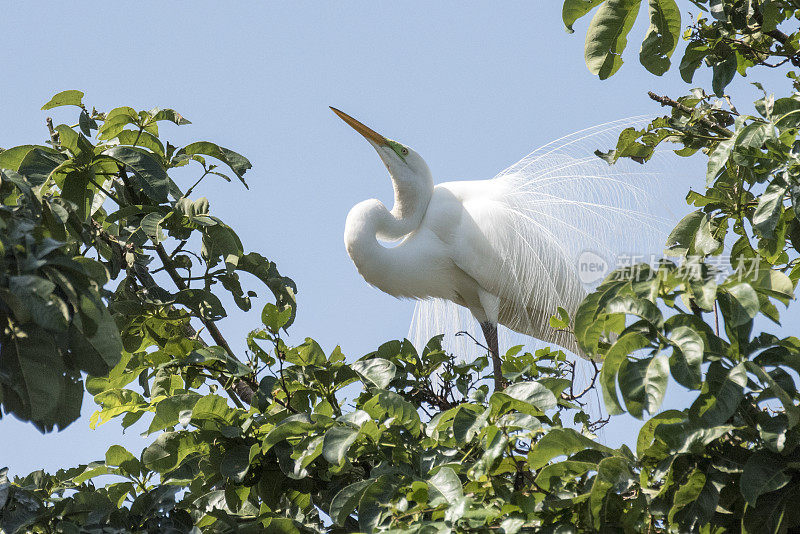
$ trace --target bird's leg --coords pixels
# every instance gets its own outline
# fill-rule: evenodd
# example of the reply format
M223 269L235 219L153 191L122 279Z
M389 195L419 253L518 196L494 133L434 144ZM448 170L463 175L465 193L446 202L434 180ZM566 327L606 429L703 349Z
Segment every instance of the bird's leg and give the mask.
M502 363L499 354L497 324L488 321L480 323L492 360L493 366L495 386L495 390L498 391L505 386L505 381L503 378L501 367Z

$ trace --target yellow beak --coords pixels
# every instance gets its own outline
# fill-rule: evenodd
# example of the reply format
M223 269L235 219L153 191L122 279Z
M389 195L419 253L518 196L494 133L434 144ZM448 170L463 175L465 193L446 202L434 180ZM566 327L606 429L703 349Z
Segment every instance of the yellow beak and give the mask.
M345 113L335 108L331 107L329 108L343 120L368 140L371 141L379 146L384 146L388 145L387 139L373 130L358 121Z

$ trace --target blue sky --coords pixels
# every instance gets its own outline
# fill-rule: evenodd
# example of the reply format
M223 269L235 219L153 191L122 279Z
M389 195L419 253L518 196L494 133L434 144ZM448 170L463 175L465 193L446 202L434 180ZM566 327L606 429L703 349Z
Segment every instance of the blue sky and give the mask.
M576 25L576 34L566 34L560 19L560 2L291 2L187 3L144 2L20 3L5 4L1 30L3 86L0 90L0 145L4 147L46 141L43 105L55 91L83 89L86 103L105 111L122 104L143 109L173 107L194 123L186 127L163 127L162 134L174 144L207 139L240 152L252 160L248 192L237 184L206 182L195 193L210 198L212 211L235 228L248 249L263 253L298 283L299 315L291 331L292 342L313 336L328 351L338 344L352 360L376 348L381 342L406 336L413 304L398 301L370 287L358 276L341 243L344 219L351 206L368 197L391 201L391 186L381 161L366 143L328 110L329 104L342 109L382 133L415 148L427 161L437 181L489 178L535 148L575 130L628 116L662 112L646 95L649 90L678 97L689 89L675 70L658 79L638 65L638 46L646 27L642 19L634 28L622 70L609 80L599 81L583 66L584 21ZM0 421L0 463L19 475L40 467L52 469L102 458L107 446L120 441L133 450L146 444L133 428L122 438L116 421L90 432L87 420L95 406L87 396L83 418L63 432L45 436L8 416ZM679 216L690 211L681 199L690 186L703 187L702 158L677 167L665 206ZM258 322L258 312L234 314L221 325L235 347ZM611 444L635 440L636 421L619 417L603 435ZM758 95L755 89L739 79L730 89L743 112ZM789 82L769 72L764 86L780 94L789 92ZM74 121L74 112L66 108L50 111L57 123ZM696 84L710 85L709 79L699 76ZM796 310L784 323L798 322Z

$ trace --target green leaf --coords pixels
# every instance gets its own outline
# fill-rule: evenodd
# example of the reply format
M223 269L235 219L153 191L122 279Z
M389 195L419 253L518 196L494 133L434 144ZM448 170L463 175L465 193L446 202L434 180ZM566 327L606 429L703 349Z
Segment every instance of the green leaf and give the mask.
M774 101L772 113L770 118L775 126L782 130L800 127L800 100L790 97L788 98L779 98Z
M576 477L581 476L590 471L595 471L598 464L589 462L567 460L553 464L547 465L540 469L535 481L537 485L545 491L549 491L554 481L556 487L562 486L566 482Z
M565 0L562 7L562 19L566 29L569 33L573 33L573 25L577 20L585 15L604 0Z
M395 489L390 477L386 475L382 475L366 488L359 502L358 513L359 526L362 531L367 532L374 532L376 528L390 512L390 507L391 499L394 495Z
M42 106L41 110L48 110L55 107L71 105L83 107L82 100L84 93L78 90L66 90L56 94L46 104Z
M557 310L557 314L554 315L549 318L549 323L551 328L558 329L565 329L569 327L569 317L568 313L564 308L559 306Z
M8 276L8 289L26 311L26 320L32 320L38 325L51 331L62 332L67 329L70 312L62 300L53 294L56 284L46 279L32 275Z
M659 76L665 73L670 67L670 58L676 47L681 27L681 21L680 12L674 0L648 0L648 6L650 25L640 50L640 62L648 71Z
M742 495L750 506L756 506L758 497L763 494L778 490L783 487L791 480L791 476L785 472L787 467L784 459L779 456L762 451L756 451L746 462L743 469L739 486Z
M97 476L109 474L110 470L106 465L101 462L92 462L86 465L82 473L72 479L77 484L81 484Z
M35 148L45 148L35 145L21 145L0 152L0 169L6 169L14 171L17 171L21 163L29 152Z
M192 123L174 110L168 108L166 109L151 110L152 121L160 121L167 120L172 122L177 125L186 125Z
M250 448L245 445L238 445L233 448L225 452L220 463L220 475L228 479L237 484L242 482L249 471L250 463Z
M333 498L330 505L329 514L331 518L337 525L344 526L348 516L353 513L366 490L375 481L371 479L356 482L345 487L336 494Z
M663 317L657 306L648 300L636 298L631 296L614 297L605 307L603 312L613 314L617 313L620 314L633 315L645 320L655 327L660 327L663 323Z
M224 348L217 346L211 346L209 347L202 347L190 353L186 358L186 362L192 364L208 364L214 362L223 362L226 372L234 376L244 376L249 374L253 371L249 367L235 358L228 354Z
M598 463L597 473L590 492L589 505L595 528L599 528L601 524L601 512L607 499L611 495L625 493L634 478L630 465L626 459L618 456L605 458Z
M286 352L286 360L293 364L301 366L318 365L324 365L327 360L324 352L317 342L309 337L304 342L293 350Z
M737 136L735 146L737 148L751 148L760 150L766 141L775 138L774 125L770 123L756 122L752 122L737 131Z
M783 212L783 201L789 187L785 180L779 175L767 188L765 192L759 197L757 206L752 219L754 229L766 238L774 238L776 226Z
M719 142L709 156L708 160L706 176L706 185L709 187L714 183L719 173L727 163L729 159L740 129L744 122L742 117L736 119L734 135L729 138Z
M637 439L637 444L636 448L638 457L642 458L646 452L653 444L653 440L656 434L656 428L661 424L681 423L685 418L685 413L675 410L666 410L649 419L642 427L639 432Z
M757 506L748 505L744 511L744 517L742 521L742 534L759 534L767 532L774 533L791 532L793 528L796 529L797 521L797 504L800 500L800 485L794 484L779 491L765 494L759 497Z
M666 246L670 255L685 255L693 248L694 241L700 226L706 219L706 215L700 210L691 213L683 217L670 234L667 239Z
M453 437L461 443L469 443L487 424L488 418L491 413L491 408L487 408L477 415L473 410L467 408L470 406L463 404L457 408L452 423ZM514 414L517 415L527 415L525 414Z
M492 396L492 404L496 403L495 399L505 401L509 398L531 406L536 411L544 413L544 412L555 408L557 404L557 400L553 392L539 382L531 381L514 383L501 391L495 391ZM512 403L513 406L523 412L529 412L530 410L524 407L520 407L517 403Z
M43 184L54 170L66 161L66 156L50 149L34 148L26 153L17 170L21 174L26 177L32 186L36 187Z
M150 153L141 149L125 146L117 146L105 150L101 154L121 163L131 169L138 180L138 184L149 198L158 203L166 202L169 189L169 177L159 161Z
M715 236L715 229L712 225L711 219L705 216L700 224L696 235L692 252L703 256L713 254L722 248L722 241Z
M629 355L650 345L650 340L638 332L629 332L622 336L614 343L606 355L605 360L601 369L600 382L606 409L610 415L615 415L624 413L622 406L619 402L617 394L616 381L620 367Z
M155 407L155 413L147 432L149 434L178 425L184 413L190 412L201 398L197 393L191 393L181 394L168 397L158 402Z
M669 370L667 354L658 354L655 356L638 360L623 360L619 370L619 383L621 392L629 413L634 416L641 419L645 411L650 414L655 413L662 403L666 391Z
M275 304L270 303L266 303L262 311L261 318L262 322L271 332L276 333L289 322L292 315L292 310L289 308L283 310L279 310Z
M593 449L609 455L614 453L613 449L596 442L572 429L564 428L553 428L542 437L531 449L528 455L528 460L531 470L536 470L542 468L551 460L559 456L569 456L577 452L587 449Z
M701 367L704 350L704 344L702 338L697 332L686 326L678 326L671 331L668 338L673 345L673 353L669 360L671 373L677 382L686 387L692 389L699 388L701 381Z
M621 55L627 44L626 38L636 19L642 0L607 0L596 12L587 31L584 51L586 64L590 71L603 79L610 77L620 68L623 62Z
M104 305L84 294L80 298L82 310L92 310L93 331L89 332L81 313L73 316L73 324L69 332L69 344L72 355L80 369L96 376L106 375L120 360L123 348L118 327L108 310Z
M137 476L141 471L141 462L123 447L119 445L112 445L107 451L105 457L105 463L110 466L119 466L125 474Z
M453 504L464 496L461 480L452 468L444 466L438 469L438 471L426 480L429 490L429 498L428 505L434 507L444 504Z
M208 451L209 443L203 443L195 432L165 432L159 435L157 439L142 452L142 460L147 467L159 473L165 473L177 468L188 456Z
M708 398L701 411L701 419L704 424L710 427L721 425L727 422L730 417L734 414L744 396L743 389L747 382L747 375L744 364L740 363L726 372L720 365L718 373L725 372L723 376L715 377L714 390L708 394ZM712 374L710 369L708 375Z
M791 278L782 272L774 269L767 268L762 266L758 271L758 278L750 281L750 285L754 288L756 292L765 294L782 302L787 305L794 297L794 286Z
M277 443L291 437L303 437L307 436L309 431L314 428L308 415L303 413L299 413L288 417L282 421L267 434L262 442L262 452L266 453Z
M716 96L720 97L724 96L724 89L733 79L735 75L737 66L737 61L736 54L731 51L723 59L716 59L712 61L712 69L713 73L712 82L712 87Z
M91 214L91 209L94 199L94 191L90 183L93 176L92 172L84 169L70 172L64 178L62 189L62 198L74 204L75 208L74 212L80 221L86 221Z
M201 397L194 406L192 410L191 418L198 420L211 420L228 425L232 424L235 420L237 412L228 406L226 398L218 395L208 394Z
M695 469L689 476L685 483L682 484L675 493L673 500L673 505L669 512L668 518L670 522L673 522L675 514L688 505L696 501L699 497L706 483L706 476L702 471Z
M86 110L82 110L79 119L79 127L82 133L86 136L91 136L91 129L98 129L98 125L96 121L90 117Z
M371 480L362 480L343 488L334 496L329 510L331 519L339 526L344 526L348 516L353 513L367 488L375 481Z
M127 107L118 107L107 113L103 122L98 131L98 138L101 140L110 140L117 136L124 128L128 124L134 124L138 126L139 122L139 115L133 108Z
M421 420L415 406L393 391L383 390L380 390L368 401L364 405L364 410L375 418L379 418L381 413L386 415L387 418L392 418L410 431L414 436L418 436L420 433Z
M721 296L730 298L721 298L719 300L722 313L728 326L733 327L742 325L753 319L758 313L760 308L758 296L752 286L746 283L741 283L728 288Z
M745 367L755 374L762 383L766 385L768 390L778 398L783 405L789 425L793 427L800 422L800 409L795 404L792 397L776 382L774 378L761 367L752 361L744 362Z
M55 128L58 134L59 143L62 147L67 149L75 155L78 151L77 143L78 135L73 129L68 126L63 124L58 124Z
M276 299L276 304L282 309L291 309L292 313L291 317L283 327L287 328L293 323L296 306L295 294L297 289L293 281L287 277L281 276L274 262L271 262L260 254L252 252L239 257L236 267L237 270L248 272L256 277L269 287Z
M396 366L391 362L382 358L369 358L371 359L357 361L351 366L353 370L363 377L363 379L376 388L383 389L387 387L394 377L396 372Z
M699 40L688 43L679 67L679 71L682 79L687 83L691 83L695 72L700 66L708 53L708 47L705 41Z
M74 416L64 426L79 416L82 395L78 397L76 406L73 399L61 405L62 395L66 388L65 380L72 380L64 376L66 371L61 353L51 335L39 327L30 326L13 337L5 337L0 348L0 376L10 377L0 382L0 394L5 410L14 414L22 420L31 421L40 429L51 429L59 420L59 410Z
M174 295L175 302L185 306L198 313L205 318L214 321L221 319L227 316L225 309L218 297L208 290L202 289L184 289Z
M203 257L209 261L210 266L214 266L218 264L220 259L228 264L235 265L237 261L241 262L241 258L243 253L243 246L238 236L231 228L226 225L220 223L213 226L208 226L203 228L202 248L201 250Z
M332 464L337 465L342 465L350 447L358 437L359 430L352 427L341 425L336 425L328 429L325 433L322 449L322 454L325 459Z
M486 480L487 476L504 453L509 442L509 438L495 426L489 426L483 435L481 441L484 451L480 458L472 466L467 472L469 479L475 481L479 481Z
M121 145L136 145L147 149L154 153L163 157L165 153L163 145L158 138L147 132L143 131L141 132L129 130L123 130L116 136Z
M176 153L176 157L181 156L189 156L200 154L213 157L221 161L230 167L246 188L250 189L242 177L252 166L248 159L233 151L210 142L201 141L192 143L181 149Z
M145 234L156 244L157 244L164 240L164 235L161 229L161 223L164 218L163 214L159 212L152 212L145 215L140 222L140 226Z

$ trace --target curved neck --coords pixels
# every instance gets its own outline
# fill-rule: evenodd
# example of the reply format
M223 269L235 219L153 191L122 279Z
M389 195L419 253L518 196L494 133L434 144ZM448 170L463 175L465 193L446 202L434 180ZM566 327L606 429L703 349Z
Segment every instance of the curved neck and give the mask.
M352 208L348 214L345 226L344 239L346 250L361 275L369 283L387 292L385 285L391 278L389 270L393 264L392 257L393 249L386 248L379 243L377 238L378 234L385 235L387 230L399 231L397 218L391 214L384 204L375 199L361 202Z
M396 249L383 247L377 240L399 240L419 228L424 217L433 192L432 179L429 174L422 179L410 180L405 177L392 177L394 188L394 206L390 212L383 203L375 199L366 200L358 204L349 212L345 226L344 241L348 253L360 273L367 282L392 295L399 296L402 292L402 287L395 287L396 277L392 272L397 265Z
M394 204L392 210L377 220L376 234L379 239L386 240L398 240L417 229L422 222L433 192L433 182L428 172L426 176L408 176L400 175L391 177L394 191Z

